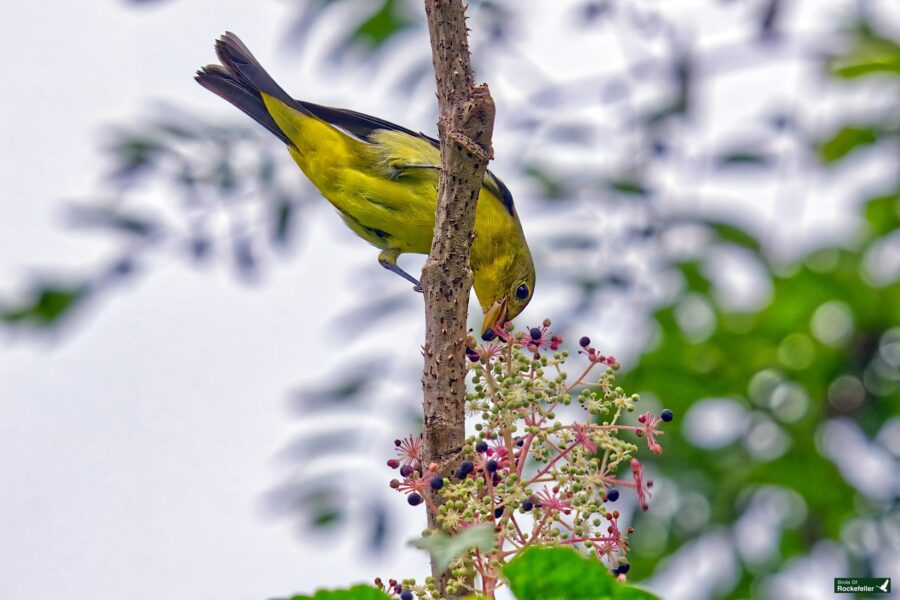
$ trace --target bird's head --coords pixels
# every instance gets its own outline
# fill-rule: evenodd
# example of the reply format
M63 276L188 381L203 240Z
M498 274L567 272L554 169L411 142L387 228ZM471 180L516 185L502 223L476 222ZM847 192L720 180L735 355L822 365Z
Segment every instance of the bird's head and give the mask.
M474 286L475 292L484 312L484 317L481 334L483 339L490 341L494 336L493 329L516 317L528 304L533 296L535 281L535 271L530 252L523 238L501 240L498 245L505 246L499 251L493 252L493 259L474 268Z

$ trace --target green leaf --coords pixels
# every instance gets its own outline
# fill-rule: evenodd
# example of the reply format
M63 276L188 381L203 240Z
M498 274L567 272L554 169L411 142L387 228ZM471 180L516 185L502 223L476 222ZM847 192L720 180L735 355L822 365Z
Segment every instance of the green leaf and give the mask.
M865 203L864 212L865 217L873 233L877 236L882 236L900 228L900 194L891 194L870 199Z
M524 175L530 178L538 184L542 197L550 199L557 199L566 197L570 194L567 186L563 180L553 175L547 170L541 167L534 165L529 165L524 168Z
M838 131L829 139L820 144L819 151L820 156L825 163L831 163L840 160L857 148L871 145L877 142L879 133L875 128L867 126L846 126Z
M617 179L611 179L607 182L610 189L618 193L645 197L650 194L650 190L637 180L628 178L621 178Z
M410 544L421 549L428 551L437 564L439 570L443 572L456 559L472 549L477 548L486 553L492 552L496 544L496 539L494 529L489 523L470 527L457 534L452 536L439 532L411 541Z
M348 589L338 590L320 590L315 592L312 596L304 595L297 595L290 598L290 600L385 600L391 598L383 592L373 587L365 585L357 585Z
M691 260L680 263L674 266L680 270L685 279L687 290L694 292L707 293L711 290L711 283L707 276L702 272L702 268L699 262Z
M159 234L160 226L152 218L132 212L128 212L118 207L108 206L75 205L70 207L68 216L74 226L90 228L104 228L137 237L149 238Z
M865 29L857 33L860 37L852 51L846 55L834 58L830 61L829 68L831 74L843 78L853 78L875 74L900 74L900 46L894 41L874 35L871 31Z
M132 133L116 133L117 138L113 140L107 149L116 162L112 175L115 179L127 179L146 172L155 167L160 157L169 151L168 147L161 141L147 135Z
M272 237L275 244L282 247L288 246L296 211L296 207L289 198L281 198L276 208L276 213L273 225Z
M504 574L509 581L510 589L518 600L544 600L586 598L593 600L618 599L651 600L657 597L641 589L619 583L611 574L605 565L597 560L585 558L572 549L559 547L539 548L532 547L526 550L510 562L504 569Z
M743 229L736 225L720 222L706 220L702 222L713 231L720 240L751 250L755 252L759 252L761 247L758 239Z
M411 25L411 21L398 12L397 0L384 0L380 8L361 24L351 35L351 41L360 42L371 50L375 50L382 45L395 34Z
M0 307L0 320L12 324L27 324L40 327L45 327L54 323L75 307L87 294L86 286L64 287L56 285L46 285L34 291L32 299L21 306L13 307Z

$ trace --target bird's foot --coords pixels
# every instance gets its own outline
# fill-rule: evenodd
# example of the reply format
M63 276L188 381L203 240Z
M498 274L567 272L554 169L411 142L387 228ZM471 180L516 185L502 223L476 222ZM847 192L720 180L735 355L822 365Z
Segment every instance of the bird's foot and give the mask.
M421 293L422 291L419 281L397 265L396 260L400 253L400 252L394 249L388 249L381 252L379 256L379 264L386 269L402 277L414 285L414 290Z

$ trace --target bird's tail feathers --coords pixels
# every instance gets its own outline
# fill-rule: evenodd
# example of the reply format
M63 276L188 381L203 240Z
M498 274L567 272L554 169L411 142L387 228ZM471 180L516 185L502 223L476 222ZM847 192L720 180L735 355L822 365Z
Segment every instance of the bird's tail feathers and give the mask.
M216 41L215 50L221 64L207 65L198 71L195 78L199 84L233 104L289 145L292 143L287 136L277 125L269 113L260 94L264 93L290 105L296 104L264 69L241 40L233 33L227 32Z

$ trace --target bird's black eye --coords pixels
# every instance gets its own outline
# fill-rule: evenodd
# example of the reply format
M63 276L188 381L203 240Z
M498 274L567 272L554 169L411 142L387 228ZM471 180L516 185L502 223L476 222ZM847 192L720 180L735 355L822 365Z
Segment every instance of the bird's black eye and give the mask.
M523 300L527 299L530 293L528 286L526 284L522 284L517 288L515 296L519 300Z

